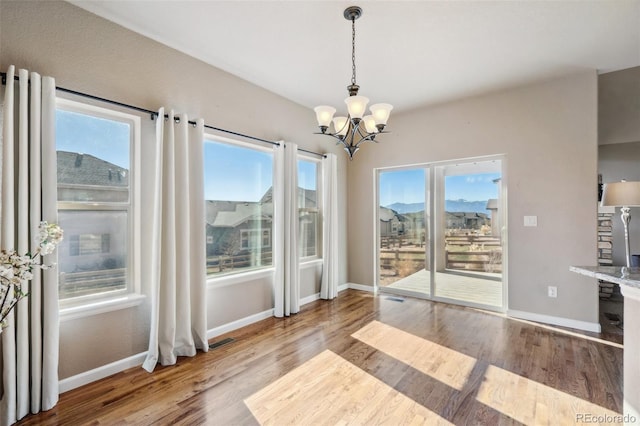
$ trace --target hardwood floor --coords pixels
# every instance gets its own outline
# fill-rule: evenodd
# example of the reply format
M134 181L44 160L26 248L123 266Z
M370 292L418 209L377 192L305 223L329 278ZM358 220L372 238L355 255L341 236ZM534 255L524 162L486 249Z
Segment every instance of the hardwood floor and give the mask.
M217 338L232 337L236 341L192 358L181 358L176 366L158 367L153 374L135 368L61 395L59 404L53 410L23 419L20 425L185 424L229 425L286 424L314 425L319 424L575 424L579 414L614 415L622 413L622 351L620 347L466 308L408 298L402 302L349 289L332 302L318 301L304 306L301 313L286 319L271 318Z

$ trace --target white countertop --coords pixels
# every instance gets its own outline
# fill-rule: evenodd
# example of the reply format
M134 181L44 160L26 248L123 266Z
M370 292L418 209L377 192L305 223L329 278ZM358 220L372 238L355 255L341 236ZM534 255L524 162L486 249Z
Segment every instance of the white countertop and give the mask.
M621 289L622 294L626 297L631 297L640 298L640 267L629 267L631 268L616 266L570 266L570 271L587 276L614 283L619 284Z

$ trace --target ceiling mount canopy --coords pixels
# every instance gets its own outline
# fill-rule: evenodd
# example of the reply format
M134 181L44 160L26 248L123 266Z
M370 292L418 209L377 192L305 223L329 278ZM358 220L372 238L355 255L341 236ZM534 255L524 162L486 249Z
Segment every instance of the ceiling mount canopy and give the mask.
M343 12L344 18L352 22L352 74L351 83L347 88L349 95L344 101L347 106L348 115L333 117L337 109L325 105L315 107L316 117L322 134L335 138L342 144L350 159L353 159L354 154L360 149L360 145L365 142L376 142L375 137L381 133L386 133L384 129L392 109L392 105L384 103L375 104L370 106L371 115L364 115L369 99L358 95L359 87L356 82L355 41L355 21L362 16L362 9L357 6L350 6ZM335 132L329 131L332 123Z

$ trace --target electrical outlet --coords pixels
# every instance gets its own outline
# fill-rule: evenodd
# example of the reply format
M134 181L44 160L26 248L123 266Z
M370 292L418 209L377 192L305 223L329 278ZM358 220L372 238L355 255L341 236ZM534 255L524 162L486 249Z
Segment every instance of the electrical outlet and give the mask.
M557 287L555 286L548 286L548 297L553 298L557 298Z

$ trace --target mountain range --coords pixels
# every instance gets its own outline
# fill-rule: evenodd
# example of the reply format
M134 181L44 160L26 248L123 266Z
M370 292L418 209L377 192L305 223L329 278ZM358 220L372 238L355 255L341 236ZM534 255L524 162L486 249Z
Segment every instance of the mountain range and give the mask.
M450 212L465 212L488 213L488 210L486 210L487 200L482 201L469 201L462 199L457 200L445 200L445 211ZM401 203L397 202L390 205L384 206L401 214L424 211L424 203Z

